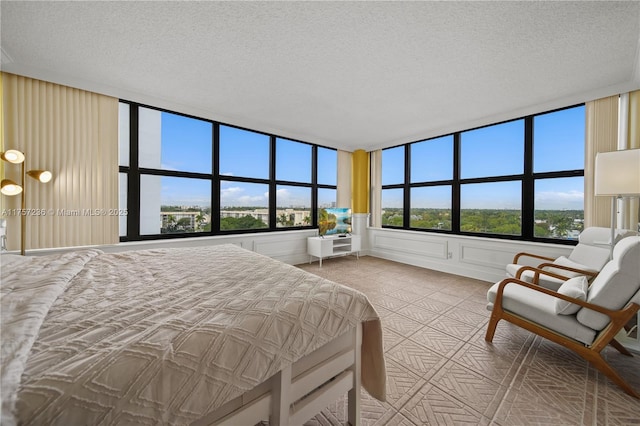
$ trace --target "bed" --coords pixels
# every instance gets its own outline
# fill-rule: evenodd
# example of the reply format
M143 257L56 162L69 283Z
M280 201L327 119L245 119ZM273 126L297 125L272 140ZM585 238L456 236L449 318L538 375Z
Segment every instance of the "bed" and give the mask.
M2 256L2 307L2 424L95 424L254 424L267 421L271 424L302 424L334 400L348 392L349 422L359 423L360 384L374 397L384 401L386 378L380 319L364 294L232 244L206 247L144 250L113 253L92 249L38 257Z

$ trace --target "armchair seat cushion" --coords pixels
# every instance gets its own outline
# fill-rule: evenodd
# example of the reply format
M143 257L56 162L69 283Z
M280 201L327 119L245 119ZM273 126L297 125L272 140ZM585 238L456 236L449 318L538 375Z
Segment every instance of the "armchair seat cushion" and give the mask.
M538 324L544 327L583 343L589 345L593 342L596 336L596 331L582 324L577 320L576 315L569 315L555 314L557 298L514 283L508 283L504 288L502 305L504 310ZM488 290L487 297L489 304L488 309L492 309L500 282L498 282Z

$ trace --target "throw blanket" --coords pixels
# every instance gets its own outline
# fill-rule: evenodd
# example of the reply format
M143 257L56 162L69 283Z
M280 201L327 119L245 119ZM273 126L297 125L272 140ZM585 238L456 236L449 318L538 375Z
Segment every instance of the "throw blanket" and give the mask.
M385 374L378 315L363 294L261 255L230 245L209 247L136 251L112 254L89 252L77 253L85 267L69 270L67 288L52 305L41 326L25 365L17 397L16 411L19 422L25 424L190 423L269 378L278 371L364 321L362 368L363 385L375 397L384 399ZM3 355L5 343L5 300L3 296ZM3 401L12 401L15 395L5 395L3 382Z

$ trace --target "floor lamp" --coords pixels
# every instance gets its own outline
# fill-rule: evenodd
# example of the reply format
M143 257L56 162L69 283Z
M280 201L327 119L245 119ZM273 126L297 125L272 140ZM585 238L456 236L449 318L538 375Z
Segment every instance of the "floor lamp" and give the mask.
M44 170L30 170L25 172L25 155L21 151L15 150L8 150L0 154L0 159L11 164L21 164L21 173L20 171L21 180L20 185L11 179L2 179L0 186L0 193L10 196L21 195L21 207L20 212L21 222L20 254L25 256L26 224L26 220L27 212L25 208L26 204L25 190L25 176L27 175L43 183L49 182L52 177L52 172Z
M613 249L615 244L616 210L617 200L629 197L640 197L640 149L634 149L630 150L623 150L599 153L596 154L595 163L595 196L606 196L611 197L611 238L610 242L611 248L611 259L613 254Z

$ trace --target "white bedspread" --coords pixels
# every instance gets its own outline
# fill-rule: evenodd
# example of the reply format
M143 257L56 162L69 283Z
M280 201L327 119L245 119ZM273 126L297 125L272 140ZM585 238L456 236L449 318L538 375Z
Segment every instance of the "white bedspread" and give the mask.
M20 339L24 331L42 323L37 340L29 336L14 353L10 370L5 365L5 328L16 323L5 319L5 301L18 298L15 287L5 288L5 267L2 284L2 358L3 419L16 394L5 390L5 371L9 372L9 384L13 382L20 367L13 364L26 363L17 396L16 411L19 422L25 424L151 424L164 423L187 424L259 384L283 368L363 321L363 386L374 396L384 399L385 373L378 315L363 294L261 255L230 245L200 248L152 250L110 254L87 251L48 260L64 266L63 276L42 291L40 281L34 279L38 300L43 292L57 300L46 314L47 302L37 301L37 309L27 308L29 327L20 326L9 334L11 341ZM27 360L23 351L33 343ZM8 282L17 280L9 273ZM41 274L33 268L34 277Z
M86 262L100 252L93 250L78 253L64 254L43 262L41 258L17 256L5 254L0 257L1 274L0 279L0 337L1 341L0 358L0 378L2 403L1 407L0 424L7 426L15 424L12 412L15 404L16 394L28 355L46 315L56 298L64 292L69 282L83 267Z

